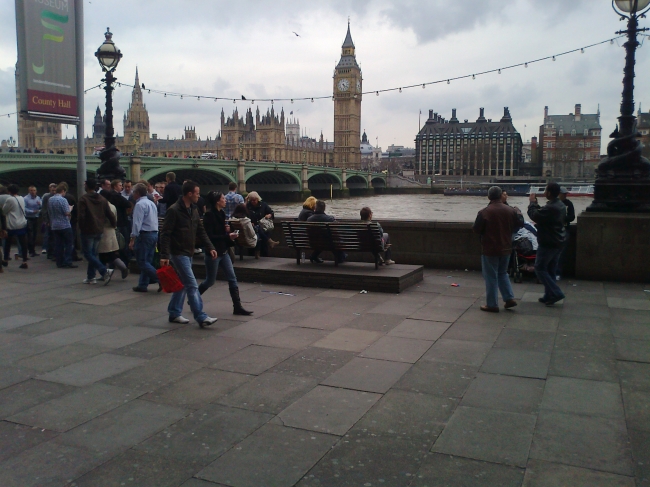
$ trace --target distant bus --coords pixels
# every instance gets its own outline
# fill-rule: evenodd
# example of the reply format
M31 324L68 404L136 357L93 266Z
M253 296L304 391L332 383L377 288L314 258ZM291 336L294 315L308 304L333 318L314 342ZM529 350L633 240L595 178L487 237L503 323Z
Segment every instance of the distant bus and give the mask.
M217 159L217 154L211 153L204 153L199 157L202 159Z

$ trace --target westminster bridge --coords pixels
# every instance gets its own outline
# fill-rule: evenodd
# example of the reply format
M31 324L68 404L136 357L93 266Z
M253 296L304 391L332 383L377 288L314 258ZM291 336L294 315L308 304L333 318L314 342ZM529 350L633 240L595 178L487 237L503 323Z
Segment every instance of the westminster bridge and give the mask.
M121 162L127 172L127 178L134 180L145 179L152 182L163 181L167 172L175 172L179 181L190 179L197 182L203 190L225 190L230 182L237 182L241 192L257 191L272 199L291 199L298 200L310 193L339 196L372 194L375 188L386 188L386 174L358 170L275 162L242 161L211 159L190 159L155 157L122 157ZM76 187L77 155L32 154L2 152L0 156L0 184L16 183L22 188L34 184L41 192L52 182L67 181L71 187ZM100 164L99 157L89 156L86 161L88 176L93 178Z

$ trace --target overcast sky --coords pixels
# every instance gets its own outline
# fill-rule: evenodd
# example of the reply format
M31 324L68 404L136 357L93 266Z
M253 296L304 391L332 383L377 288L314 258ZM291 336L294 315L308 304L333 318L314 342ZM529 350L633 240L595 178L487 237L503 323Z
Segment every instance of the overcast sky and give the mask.
M366 91L418 84L483 71L555 54L614 37L617 30L624 28L607 0L341 0L310 2L300 0L252 1L190 0L85 0L85 87L95 86L103 76L93 53L102 42L107 25L124 56L115 74L119 80L132 84L137 64L141 81L149 88L206 96L221 96L240 99L306 97L332 95L332 77L346 32L348 16ZM430 108L450 119L452 108L457 108L459 119L475 120L482 106L487 118L499 119L508 105L516 128L527 140L537 133L547 104L551 114L569 114L579 102L584 113L595 113L599 104L604 135L602 153L618 116L624 54L621 40L557 59L475 78L390 93L363 96L361 124L374 146L376 138L383 149L392 143L413 147L421 109L423 124ZM149 111L151 131L162 137L180 138L185 125L193 125L201 139L218 135L221 108L231 115L234 103L174 98L145 93L144 99ZM0 0L5 15L0 18L0 114L15 111L14 67L16 60L14 0ZM275 102L276 110L293 111L311 137L333 138L333 102L329 99L311 102ZM637 52L635 101L650 110L650 39ZM117 88L114 101L117 132L122 135L122 118L130 99L130 88ZM86 133L91 134L92 117L98 104L104 108L104 92L97 89L86 93ZM17 136L16 117L0 117L0 139ZM254 104L238 101L240 114ZM263 102L258 105L264 113L271 104ZM63 134L74 135L72 125ZM650 26L650 20L643 19L641 25Z

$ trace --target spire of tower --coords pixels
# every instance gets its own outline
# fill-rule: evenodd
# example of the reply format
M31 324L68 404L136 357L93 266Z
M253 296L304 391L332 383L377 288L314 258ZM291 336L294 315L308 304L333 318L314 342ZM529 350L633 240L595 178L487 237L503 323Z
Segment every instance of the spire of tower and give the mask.
M135 84L136 86L140 86L139 79L138 68L136 64Z
M343 43L342 48L346 48L347 47L351 48L355 48L354 44L351 37L350 28L350 20L348 17L348 25L347 34Z

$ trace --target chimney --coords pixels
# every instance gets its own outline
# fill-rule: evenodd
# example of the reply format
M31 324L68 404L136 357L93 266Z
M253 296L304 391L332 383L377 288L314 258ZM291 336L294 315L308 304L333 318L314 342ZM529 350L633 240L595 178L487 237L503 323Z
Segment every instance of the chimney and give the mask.
M544 109L544 119L548 118L548 106L545 106Z
M452 118L448 121L451 123L458 123L458 120L456 116L456 110L454 107L452 110Z
M575 121L580 121L581 119L581 104L576 104L575 107Z
M477 122L485 122L486 120L484 116L484 109L482 106L480 109L480 115L478 119L477 118Z
M433 119L434 118L433 114L433 110L429 110L429 119Z
M537 137L535 136L534 135L531 139L531 151L532 151L536 150L537 146Z

